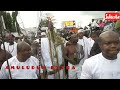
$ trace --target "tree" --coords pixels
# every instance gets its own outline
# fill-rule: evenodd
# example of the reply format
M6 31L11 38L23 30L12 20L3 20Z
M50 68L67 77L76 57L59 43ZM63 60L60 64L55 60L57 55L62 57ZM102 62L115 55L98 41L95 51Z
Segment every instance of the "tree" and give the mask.
M14 29L12 27L12 19L10 13L6 13L6 16L4 18L6 29L7 29L11 32L14 32Z
M2 15L4 19L4 22L6 27L6 31L9 32L16 32L21 33L20 30L20 28L16 18L17 18L18 12L19 11L12 12L12 17L9 12L4 11L0 11L0 17Z
M19 23L18 25L17 19L18 11L14 11L16 12L12 12L12 25L15 32L18 32L18 34L22 33L20 31Z
M7 30L11 32L12 32L12 22L11 24L12 20L9 12L8 14L6 11L1 11L0 14L1 15L3 16L5 25Z

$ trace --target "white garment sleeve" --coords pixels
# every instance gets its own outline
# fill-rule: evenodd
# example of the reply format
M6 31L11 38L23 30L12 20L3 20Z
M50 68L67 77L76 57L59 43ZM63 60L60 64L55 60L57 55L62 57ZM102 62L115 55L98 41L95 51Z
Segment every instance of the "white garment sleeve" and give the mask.
M90 55L91 45L91 43L87 42L88 48L88 55Z
M41 53L43 58L44 64L45 65L47 70L50 71L51 71L53 70L49 68L53 65L52 64L49 50L49 44L48 40L45 41L44 39L43 43L41 40Z
M80 79L92 79L92 75L90 63L88 62L88 58L87 61L86 59L82 67L82 71L81 74Z
M85 37L85 41L86 45L85 43L87 50L87 55L90 55L91 45L90 46L90 41L86 38Z
M7 67L6 69L7 65L7 62L5 61L2 66L1 68L0 75L0 79L9 79L9 73Z

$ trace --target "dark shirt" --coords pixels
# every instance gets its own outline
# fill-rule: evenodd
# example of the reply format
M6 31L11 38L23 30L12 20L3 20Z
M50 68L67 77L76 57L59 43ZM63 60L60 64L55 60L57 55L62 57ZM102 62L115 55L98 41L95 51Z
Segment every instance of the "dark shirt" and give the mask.
M97 54L101 53L101 50L98 43L98 41L97 39L93 45L93 47L92 47L90 52L90 56L93 56Z

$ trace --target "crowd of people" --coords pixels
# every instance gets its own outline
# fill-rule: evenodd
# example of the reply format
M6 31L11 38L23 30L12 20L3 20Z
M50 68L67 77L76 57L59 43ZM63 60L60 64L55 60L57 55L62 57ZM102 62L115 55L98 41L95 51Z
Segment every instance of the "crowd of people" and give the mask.
M88 37L84 34L86 33L85 29L79 29L77 33L72 33L69 35L69 39L67 39L61 35L58 35L56 32L49 30L46 32L42 32L40 36L41 36L41 40L39 36L34 40L31 42L28 40L26 36L22 39L19 40L15 42L15 36L10 33L6 36L6 40L4 43L1 36L0 41L0 79L120 79L120 21L113 22L109 21L105 23L101 21L98 23L93 20L92 19L92 23L90 23L89 27L91 30L91 32ZM39 58L39 54L41 54L41 57L39 61ZM38 51L41 50L40 52Z

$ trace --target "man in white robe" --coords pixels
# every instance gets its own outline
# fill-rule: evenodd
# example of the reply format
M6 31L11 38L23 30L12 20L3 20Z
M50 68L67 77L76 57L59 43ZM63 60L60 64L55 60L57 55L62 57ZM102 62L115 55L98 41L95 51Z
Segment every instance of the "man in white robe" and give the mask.
M33 56L31 56L31 48L29 44L25 42L21 42L18 44L17 51L18 49L17 54L18 55L11 57L13 58L8 59L9 64L9 68L6 60L5 62L4 62L1 68L0 75L0 79L39 79L41 75L41 79L43 78L42 76L43 70L36 67L39 67L39 60ZM9 74L9 70L10 68L10 72ZM10 74L11 72L11 76L10 78ZM41 69L41 66L40 67Z
M5 50L9 52L12 56L16 56L17 54L17 44L14 39L14 36L11 34L9 34L7 38L8 40L9 41L4 43L5 47ZM2 43L1 48L4 50L3 44Z
M78 34L79 38L78 43L83 46L84 54L84 58L80 61L79 66L80 64L80 69L81 71L79 72L81 76L82 67L83 64L85 60L89 58L90 52L90 50L91 48L87 37L84 36L84 32L83 29L79 29L81 30L78 30Z
M90 52L90 48L91 48L87 37L84 36L84 31L82 30L78 30L78 34L79 38L78 43L83 46L83 48L85 55L83 59L81 60L80 64L82 65L83 64L85 59L89 58Z
M51 50L50 51L51 47L50 46L48 37L44 37L46 38L41 38L41 51L43 59L43 62L46 67L48 74L48 77L46 78L51 79L59 79L54 75L56 74L52 74L48 73L54 71L53 70L51 67L53 66L53 60L56 58L52 59L51 58L51 54L53 53L50 52ZM57 48L56 52L57 51L58 58L58 62L60 66L63 62L62 52L61 45L60 45L58 46L57 46L56 50ZM60 79L64 79L63 69L62 69L59 71Z
M119 39L119 35L116 33L112 31L107 31L103 33L102 33L99 38L99 44L102 51L101 53L94 56L86 60L85 61L82 67L82 72L80 78L81 79L120 79L120 61L119 46L120 44Z

